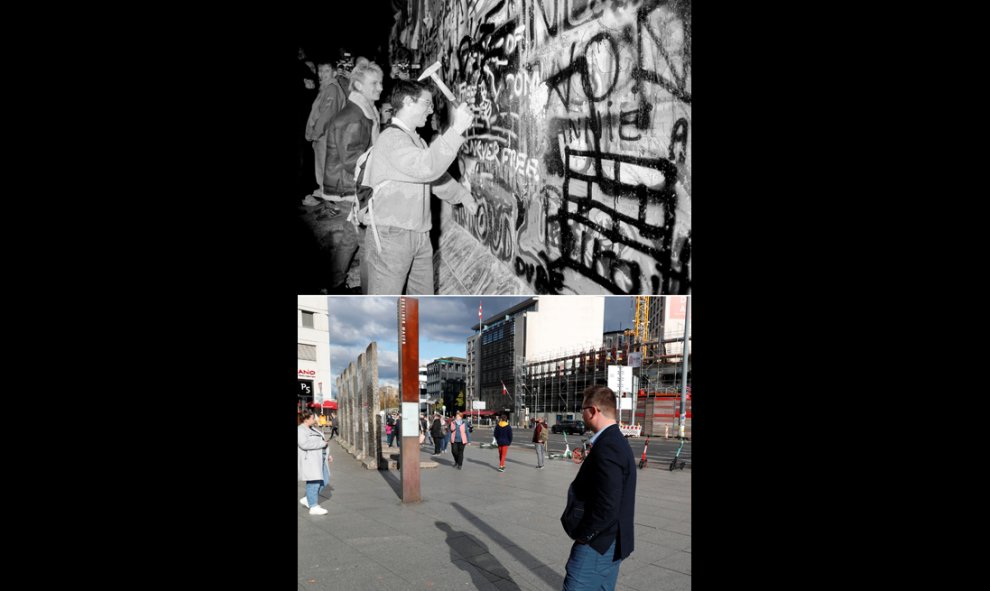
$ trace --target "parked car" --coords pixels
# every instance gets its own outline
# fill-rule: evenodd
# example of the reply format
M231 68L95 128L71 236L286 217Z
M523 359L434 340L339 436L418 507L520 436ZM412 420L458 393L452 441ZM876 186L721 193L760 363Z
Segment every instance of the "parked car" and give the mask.
M580 435L586 432L587 428L582 420L564 420L551 426L551 433L558 434L562 432L569 434L575 434Z

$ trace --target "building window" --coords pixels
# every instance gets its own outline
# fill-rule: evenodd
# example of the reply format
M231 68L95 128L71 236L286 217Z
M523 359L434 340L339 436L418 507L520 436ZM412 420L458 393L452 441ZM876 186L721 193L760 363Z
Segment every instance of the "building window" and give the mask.
M310 328L314 328L314 313L312 312L302 311L302 323L303 327Z
M316 346L298 343L298 359L312 361L316 361Z

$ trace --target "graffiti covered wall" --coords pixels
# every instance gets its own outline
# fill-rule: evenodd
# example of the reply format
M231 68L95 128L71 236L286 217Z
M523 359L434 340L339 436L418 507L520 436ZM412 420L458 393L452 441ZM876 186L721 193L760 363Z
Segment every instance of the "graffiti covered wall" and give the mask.
M691 179L690 121L691 117L690 1L632 0L410 0L393 28L392 54L412 55L422 69L441 60L441 77L459 99L472 105L476 117L459 156L460 171L483 205L471 220L462 208L444 206L443 223L463 227L513 275L541 294L589 293L676 294L690 291Z

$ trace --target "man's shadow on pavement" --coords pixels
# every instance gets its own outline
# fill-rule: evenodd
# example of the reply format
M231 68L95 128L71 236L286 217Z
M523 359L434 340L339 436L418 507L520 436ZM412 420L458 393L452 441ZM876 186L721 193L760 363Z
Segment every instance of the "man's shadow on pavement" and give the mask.
M471 574L473 586L478 589L487 587L486 582L506 590L519 590L520 588L513 580L510 573L489 551L487 546L474 536L465 532L454 530L448 523L437 521L434 526L446 533L445 541L449 548L451 563ZM472 565L474 569L466 567L465 562Z
M523 564L542 562L527 551L519 546L496 529L458 503L454 502L450 505L460 513L492 540L512 555ZM541 568L530 568L533 572L552 588L559 589L563 587L564 578L549 568L549 565L541 565Z

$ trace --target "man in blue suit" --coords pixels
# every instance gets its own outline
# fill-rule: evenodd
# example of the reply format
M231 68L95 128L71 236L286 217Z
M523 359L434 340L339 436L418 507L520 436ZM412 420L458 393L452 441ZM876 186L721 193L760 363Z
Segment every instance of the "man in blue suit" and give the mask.
M636 481L636 465L632 450L616 424L616 398L612 390L601 384L586 389L583 395L582 416L585 424L595 433L590 441L592 447L570 487L568 507L561 519L568 534L574 541L566 567L566 576L563 587L564 591L614 589L622 560L629 556L634 548L633 524Z

